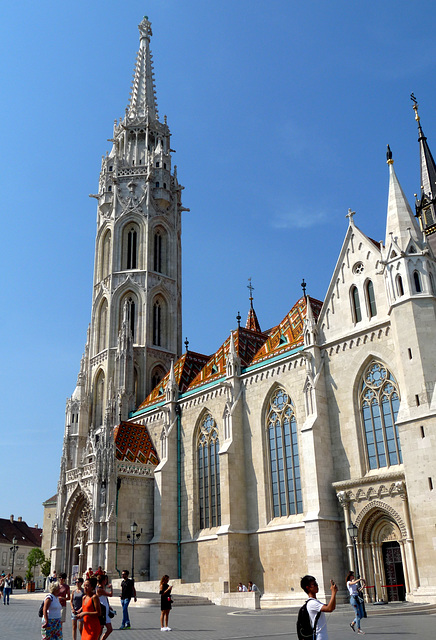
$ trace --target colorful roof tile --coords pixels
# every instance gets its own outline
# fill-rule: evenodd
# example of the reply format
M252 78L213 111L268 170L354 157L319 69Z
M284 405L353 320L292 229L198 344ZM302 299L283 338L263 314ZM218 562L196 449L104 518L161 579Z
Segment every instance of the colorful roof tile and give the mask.
M245 328L252 331L257 331L255 332L261 333L261 329L258 320L257 316L252 304L251 305L248 314Z
M142 425L133 423L121 422L114 430L114 436L116 452L116 458L121 461L127 461L136 463L159 465L159 460L150 436L146 427Z
M251 365L264 360L281 354L294 349L303 345L304 343L303 329L307 311L307 300L309 298L313 314L315 320L317 320L322 306L322 302L313 298L306 296L302 296L292 308L279 325L270 330L268 338L253 359Z

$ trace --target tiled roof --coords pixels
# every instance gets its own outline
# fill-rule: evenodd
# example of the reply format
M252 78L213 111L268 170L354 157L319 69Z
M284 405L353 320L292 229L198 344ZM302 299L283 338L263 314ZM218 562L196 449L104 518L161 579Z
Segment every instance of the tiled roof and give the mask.
M261 333L261 330L256 313L252 305L251 306L249 310L245 327L247 329Z
M50 504L56 504L57 502L57 494L55 494L55 495L48 499L43 502L43 506L47 506Z
M191 382L207 362L210 356L188 351L180 357L174 365L175 378L181 394L186 390ZM138 408L140 410L150 405L165 399L165 392L169 377L169 371L161 381Z
M9 519L0 518L0 542L11 544L14 537L17 539L17 546L40 547L41 545L42 529L28 526L26 522L14 520L12 523Z
M123 422L114 429L114 436L116 452L116 458L121 461L127 461L137 463L157 465L159 463L158 456L146 427L142 425L131 423Z
M265 343L252 360L251 364L255 364L268 358L273 357L294 349L304 344L303 327L304 329L304 319L306 318L307 308L306 300L309 299L315 321L317 320L322 306L322 302L313 298L302 296L292 308L279 325L270 330L268 338Z

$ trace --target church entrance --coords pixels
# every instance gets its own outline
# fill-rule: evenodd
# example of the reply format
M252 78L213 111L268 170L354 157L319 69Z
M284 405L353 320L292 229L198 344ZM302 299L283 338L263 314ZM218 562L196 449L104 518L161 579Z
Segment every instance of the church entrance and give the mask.
M405 601L405 586L402 556L399 543L395 541L384 542L382 546L383 561L386 581L385 586L387 593L388 601Z

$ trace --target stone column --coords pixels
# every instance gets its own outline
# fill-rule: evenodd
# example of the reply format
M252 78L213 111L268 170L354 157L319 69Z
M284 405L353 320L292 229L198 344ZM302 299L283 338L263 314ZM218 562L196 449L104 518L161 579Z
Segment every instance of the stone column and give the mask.
M337 493L337 497L339 502L343 509L344 513L344 520L346 540L346 544L348 559L348 565L355 570L354 563L354 553L353 544L350 540L350 537L348 533L348 527L351 523L350 510L350 499L349 495L346 491L342 491Z
M412 537L408 498L404 481L395 482L398 493L402 499L403 509L403 514L406 531L406 536L403 560L403 564L405 576L407 572L409 579L409 586L408 593L419 587L418 573L417 570L413 536Z

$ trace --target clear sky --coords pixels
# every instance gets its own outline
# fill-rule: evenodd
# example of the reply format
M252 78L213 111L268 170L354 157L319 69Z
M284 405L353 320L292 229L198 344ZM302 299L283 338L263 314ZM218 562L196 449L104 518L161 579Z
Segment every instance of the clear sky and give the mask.
M188 337L190 349L211 355L235 327L238 310L245 321L249 305L248 278L253 278L255 308L263 330L279 323L301 294L300 282L304 276L310 296L324 298L347 227L346 210L356 210L355 224L375 240L384 239L388 181L385 152L387 142L392 147L397 175L411 204L420 187L417 132L409 95L414 90L420 104L421 122L431 148L436 153L435 81L436 47L436 6L434 1L380 1L375 2L276 0L179 0L31 1L2 3L0 43L2 61L0 115L2 140L1 187L3 224L1 260L3 312L0 317L2 410L0 419L1 467L0 517L21 516L30 524L42 523L42 502L56 492L64 426L65 401L74 389L90 316L96 216L96 201L87 196L97 191L101 157L110 147L114 119L124 115L139 40L137 26L145 13L151 21L159 115L167 114L180 182L184 185L183 204L191 210L183 218L183 338Z

